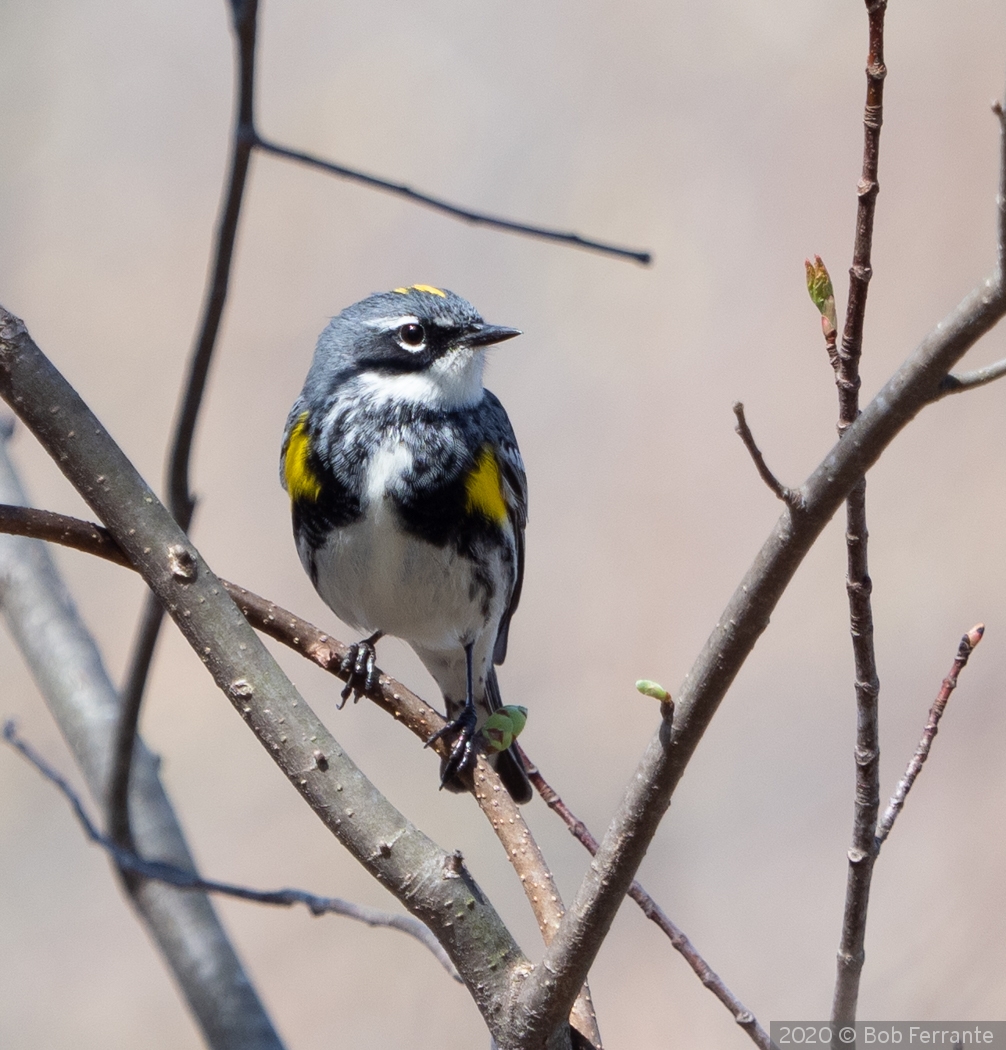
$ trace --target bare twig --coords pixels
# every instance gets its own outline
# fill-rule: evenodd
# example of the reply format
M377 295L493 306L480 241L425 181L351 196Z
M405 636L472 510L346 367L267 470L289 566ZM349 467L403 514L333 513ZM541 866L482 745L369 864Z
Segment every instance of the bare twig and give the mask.
M867 68L867 96L864 117L864 145L862 175L858 185L858 201L854 255L850 273L850 286L845 325L839 353L839 365L836 375L840 400L840 424L843 430L857 417L859 381L858 361L861 354L866 302L869 282L872 275L871 254L875 205L879 189L878 174L880 135L883 117L883 88L887 70L884 64L883 33L887 0L866 0L869 23L869 50Z
M368 174L324 159L313 154L279 145L256 133L255 144L266 153L305 164L339 177L358 182L401 197L474 225L478 225L539 239L557 242L586 250L628 259L646 265L651 264L652 256L649 251L627 248L583 237L577 233L561 231L500 218L453 204L445 200L416 190L406 185Z
M753 1013L744 1006L706 962L687 936L663 911L637 880L633 881L627 893L637 903L645 915L663 931L700 980L732 1014L736 1023L745 1030L755 1044L762 1050L773 1050L773 1045L767 1032L761 1027ZM593 855L597 853L598 843L585 824L575 816L563 800L544 778L536 766L517 744L530 780L548 807L558 814L575 838Z
M940 385L938 392L933 400L937 400L948 395L964 392L990 383L1006 375L1006 358L986 367L963 373L950 373Z
M296 889L262 891L200 877L194 872L166 862L146 860L131 850L118 845L109 837L102 834L89 817L79 796L64 778L40 756L38 752L19 735L14 721L8 719L3 728L3 739L20 753L42 776L58 788L70 804L86 836L105 851L122 871L182 889L211 893L259 903L287 907L302 903L313 915L338 914L372 926L396 929L416 939L430 951L453 979L460 983L461 979L447 955L427 927L412 916L389 913L333 897L324 897Z
M744 403L736 402L733 406L733 411L737 420L736 430L748 451L760 476L775 496L792 509L797 510L801 509L801 498L799 490L790 489L779 482L765 462L763 455L757 445L745 417Z
M978 624L962 637L952 668L942 683L941 688L930 710L928 719L919 744L886 809L876 828L876 850L878 851L888 836L905 803L907 796L926 760L937 732L939 723L951 695L957 685L958 675L966 665L973 650L982 639L985 629L983 624Z
M833 1026L845 1026L855 1021L860 975L862 970L870 886L875 855L874 835L880 800L879 765L879 680L876 663L868 554L868 533L866 511L866 477L862 477L847 498L847 587L854 658L857 723L855 754L855 808L852 844L848 852L847 886L832 1013ZM872 275L872 242L878 181L880 135L883 117L884 57L884 19L887 0L867 0L869 39L862 176L859 183L856 231L845 324L837 360L836 379L839 395L838 433L842 438L859 414L860 361L869 280Z

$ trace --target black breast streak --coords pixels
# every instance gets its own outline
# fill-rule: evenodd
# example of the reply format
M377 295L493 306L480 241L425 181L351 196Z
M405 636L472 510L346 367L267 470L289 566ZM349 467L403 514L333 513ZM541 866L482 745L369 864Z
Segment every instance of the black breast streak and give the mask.
M305 541L311 555L309 569L313 584L318 582L314 554L325 542L333 529L347 526L360 519L363 513L361 493L353 488L318 456L313 441L309 458L309 468L320 484L320 493L316 499L300 498L292 501L292 515L294 535L299 541Z
M470 563L472 575L468 599L479 602L483 619L489 619L496 582L489 571L491 553L501 548L505 549L504 560L513 558L501 526L482 513L469 511L466 478L475 465L475 456L481 445L470 440L462 433L460 441L431 440L419 442L413 452L411 468L398 492L394 494L394 503L401 522L407 532L439 548L451 547Z

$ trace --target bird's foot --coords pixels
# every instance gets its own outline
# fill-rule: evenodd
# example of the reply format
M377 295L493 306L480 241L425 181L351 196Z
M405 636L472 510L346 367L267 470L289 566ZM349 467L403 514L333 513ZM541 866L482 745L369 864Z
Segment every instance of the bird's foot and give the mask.
M476 729L477 717L474 705L470 704L464 707L460 715L435 733L428 739L425 746L429 747L439 739L457 732L457 737L452 746L449 755L443 760L441 768L441 790L473 763L475 756Z
M369 637L349 646L347 653L340 663L340 672L349 676L341 693L341 701L337 707L341 709L353 693L355 703L363 695L375 689L379 680L379 673L376 667L376 653L375 644L384 632L377 632Z

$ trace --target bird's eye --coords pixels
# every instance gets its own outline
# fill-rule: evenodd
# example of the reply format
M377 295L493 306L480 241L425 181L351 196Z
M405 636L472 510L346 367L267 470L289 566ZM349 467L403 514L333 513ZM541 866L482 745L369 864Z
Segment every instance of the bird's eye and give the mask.
M414 323L410 323L402 326L399 331L399 337L402 343L408 347L418 347L422 345L425 340L426 334L422 325Z

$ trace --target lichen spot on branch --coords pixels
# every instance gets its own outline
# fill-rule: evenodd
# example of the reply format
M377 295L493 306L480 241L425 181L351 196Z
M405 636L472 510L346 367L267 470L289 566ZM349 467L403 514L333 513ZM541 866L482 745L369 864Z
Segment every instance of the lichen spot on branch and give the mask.
M321 485L310 464L310 438L307 427L308 413L304 412L299 417L289 435L284 460L284 476L287 490L292 502L303 500L316 501L320 495Z

